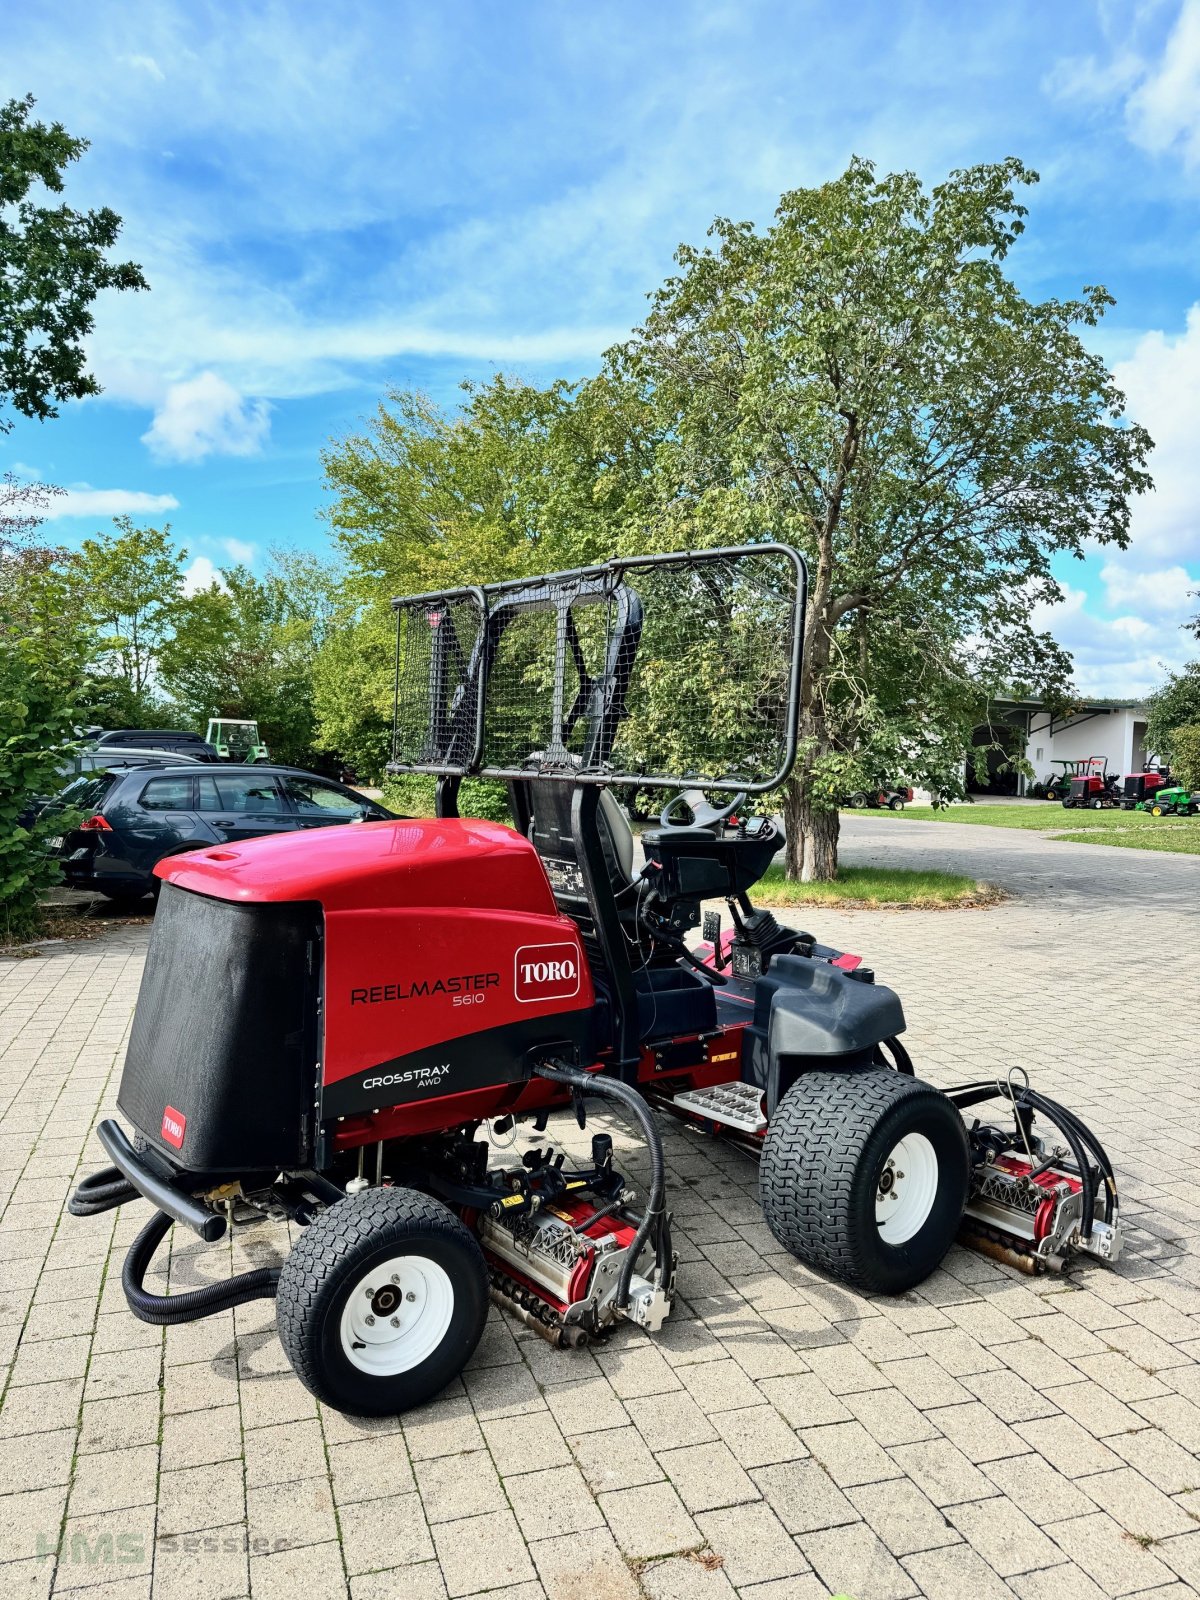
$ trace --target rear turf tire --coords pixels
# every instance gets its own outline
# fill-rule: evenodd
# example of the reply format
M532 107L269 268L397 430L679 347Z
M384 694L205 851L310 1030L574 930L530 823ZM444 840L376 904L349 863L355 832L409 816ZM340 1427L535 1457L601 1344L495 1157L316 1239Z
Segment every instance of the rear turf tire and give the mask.
M905 803L901 797L896 796L891 798L888 803L888 808L893 811L903 811Z
M434 1397L462 1370L482 1335L489 1304L488 1276L482 1250L470 1231L441 1202L406 1188L373 1189L335 1203L306 1228L281 1270L277 1294L277 1325L283 1348L300 1380L321 1402L350 1415L374 1416L399 1414Z
M914 1288L937 1268L955 1238L966 1202L970 1162L965 1126L954 1104L930 1085L897 1072L875 1069L822 1069L806 1072L779 1102L766 1134L760 1171L760 1194L764 1217L774 1237L799 1259L863 1290L896 1294Z
M117 907L132 908L143 903L152 892L151 888L147 887L142 889L117 889L99 888L98 893Z

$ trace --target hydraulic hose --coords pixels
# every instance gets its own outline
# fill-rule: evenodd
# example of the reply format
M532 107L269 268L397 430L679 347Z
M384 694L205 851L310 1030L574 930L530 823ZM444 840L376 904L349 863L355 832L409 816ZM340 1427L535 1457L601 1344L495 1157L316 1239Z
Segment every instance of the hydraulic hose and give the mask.
M989 1098L1007 1098L1015 1106L1020 1102L1045 1115L1062 1133L1070 1149L1080 1175L1083 1196L1080 1229L1082 1237L1091 1238L1094 1218L1095 1187L1091 1167L1086 1155L1084 1146L1073 1120L1059 1108L1057 1116L1049 1103L1035 1091L1025 1088L1016 1095L1009 1086L993 1082L967 1086L950 1092L950 1096L961 1109ZM1110 1210L1106 1203L1106 1221Z
M68 1201L67 1208L70 1215L84 1217L98 1214L140 1197L140 1191L113 1165L98 1170L81 1180Z
M1014 1106L1023 1103L1040 1112L1063 1134L1079 1172L1083 1195L1080 1231L1083 1238L1090 1239L1093 1229L1096 1190L1092 1167L1087 1157L1089 1149L1094 1155L1105 1178L1105 1222L1111 1224L1116 1196L1115 1177L1109 1160L1095 1136L1072 1114L1056 1102L1029 1088L1014 1092L1010 1085L996 1080L987 1080L960 1086L946 1092L961 1110L991 1098L1007 1098Z
M628 1305L631 1281L638 1257L652 1231L656 1231L656 1261L663 1281L670 1268L670 1237L665 1218L665 1163L660 1136L649 1107L637 1091L620 1081L597 1073L588 1073L559 1064L538 1064L533 1069L536 1074L549 1080L569 1086L581 1093L617 1101L632 1113L644 1133L650 1158L651 1174L646 1207L626 1256L618 1282L615 1299L616 1309L625 1310Z
M1095 1136L1076 1115L1047 1097L1039 1094L1039 1098L1047 1109L1046 1113L1059 1127L1070 1127L1095 1157L1105 1181L1105 1222L1111 1224L1117 1201L1115 1176L1110 1160ZM1089 1215L1085 1236L1091 1237L1091 1220Z
M176 1294L156 1295L143 1288L145 1274L155 1253L175 1220L162 1212L156 1212L134 1240L127 1255L122 1272L122 1285L130 1310L140 1320L156 1326L171 1326L199 1319L256 1299L275 1297L279 1277L279 1269L260 1268L238 1275L227 1281Z

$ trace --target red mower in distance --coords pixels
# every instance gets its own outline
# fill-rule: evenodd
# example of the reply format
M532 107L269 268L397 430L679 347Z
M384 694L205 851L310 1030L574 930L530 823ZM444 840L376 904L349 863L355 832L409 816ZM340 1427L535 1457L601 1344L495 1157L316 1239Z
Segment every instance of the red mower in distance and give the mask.
M393 772L437 775L437 816L240 842L163 862L161 893L114 1117L97 1130L113 1164L81 1183L69 1206L83 1217L143 1196L153 1211L126 1259L122 1283L133 1314L155 1324L185 1322L258 1297L275 1297L280 1339L297 1375L321 1401L353 1414L390 1414L426 1402L463 1368L481 1335L490 1302L559 1349L605 1338L624 1322L654 1335L675 1303L676 1263L661 1116L738 1143L761 1161L762 1213L775 1238L798 1258L867 1292L903 1293L935 1270L968 1214L979 1246L1036 1269L1081 1250L1112 1260L1120 1243L1112 1165L1078 1119L1010 1077L944 1093L914 1077L900 998L861 963L753 906L752 893L783 841L774 822L749 807L784 781L795 759L806 571L795 551L767 544L612 562L595 568L398 600ZM147 1290L145 1273L171 1226L182 1223L207 1240L264 1219L297 1230L284 1262L169 1296ZM571 1158L549 1138L549 1118L599 1109L630 1118L641 1145L637 1183L620 1169L607 1127ZM508 784L512 826L459 817L461 782L477 775ZM636 845L613 788L661 794L660 822ZM964 1123L962 1110L998 1097L1012 1107L1012 1130ZM710 901L725 902L731 926L709 909L706 948L688 942ZM1053 1200L1055 1225L1027 1227Z
M1121 808L1128 810L1146 810L1152 806L1157 791L1167 787L1172 783L1169 768L1160 768L1125 775L1120 802Z

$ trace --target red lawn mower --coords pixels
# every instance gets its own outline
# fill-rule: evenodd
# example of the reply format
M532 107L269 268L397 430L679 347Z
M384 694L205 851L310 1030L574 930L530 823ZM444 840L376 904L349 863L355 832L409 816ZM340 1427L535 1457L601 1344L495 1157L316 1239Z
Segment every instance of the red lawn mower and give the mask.
M168 859L117 1103L125 1122L103 1121L98 1134L113 1163L78 1186L69 1209L83 1216L144 1196L154 1209L126 1259L122 1282L132 1312L152 1324L183 1323L259 1297L275 1297L280 1338L298 1376L321 1401L354 1414L397 1413L438 1393L471 1357L492 1301L559 1348L603 1338L624 1320L655 1334L674 1304L676 1264L658 1111L748 1148L761 1160L761 1206L772 1233L795 1256L864 1290L898 1294L926 1278L964 1226L979 1247L1028 1270L1062 1265L1075 1248L1111 1261L1121 1246L1112 1165L1073 1115L1009 1076L944 1093L914 1078L900 999L860 961L780 924L749 897L782 842L776 823L747 807L784 780L795 758L806 570L792 549L766 545L616 561L592 569L398 600L393 772L437 774L437 815L244 842ZM146 1268L175 1222L215 1241L232 1225L266 1217L302 1225L285 1262L180 1294L147 1291ZM570 1159L545 1139L550 1116L597 1106L630 1116L646 1145L649 1179L640 1194L616 1166L611 1136L595 1132L587 1160ZM513 826L458 818L460 784L478 775L507 783ZM644 865L612 788L662 792L661 824L642 836ZM993 1098L1010 1103L1012 1129L965 1122L962 1112Z

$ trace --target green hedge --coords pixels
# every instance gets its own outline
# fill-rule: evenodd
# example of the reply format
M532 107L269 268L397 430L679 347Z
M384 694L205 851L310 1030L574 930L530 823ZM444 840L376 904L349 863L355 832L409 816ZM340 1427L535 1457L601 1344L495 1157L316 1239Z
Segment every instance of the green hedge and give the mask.
M74 713L68 690L0 625L0 942L14 942L37 931L39 900L59 879L58 862L45 853L45 840L53 828L41 823L28 826L19 821L34 796L55 794L63 788L63 761L74 746Z
M436 779L426 775L406 774L386 778L383 790L383 804L389 809L405 816L434 817ZM459 797L459 813L464 818L480 818L507 823L512 821L506 786L500 782L478 779L467 779L462 784Z

